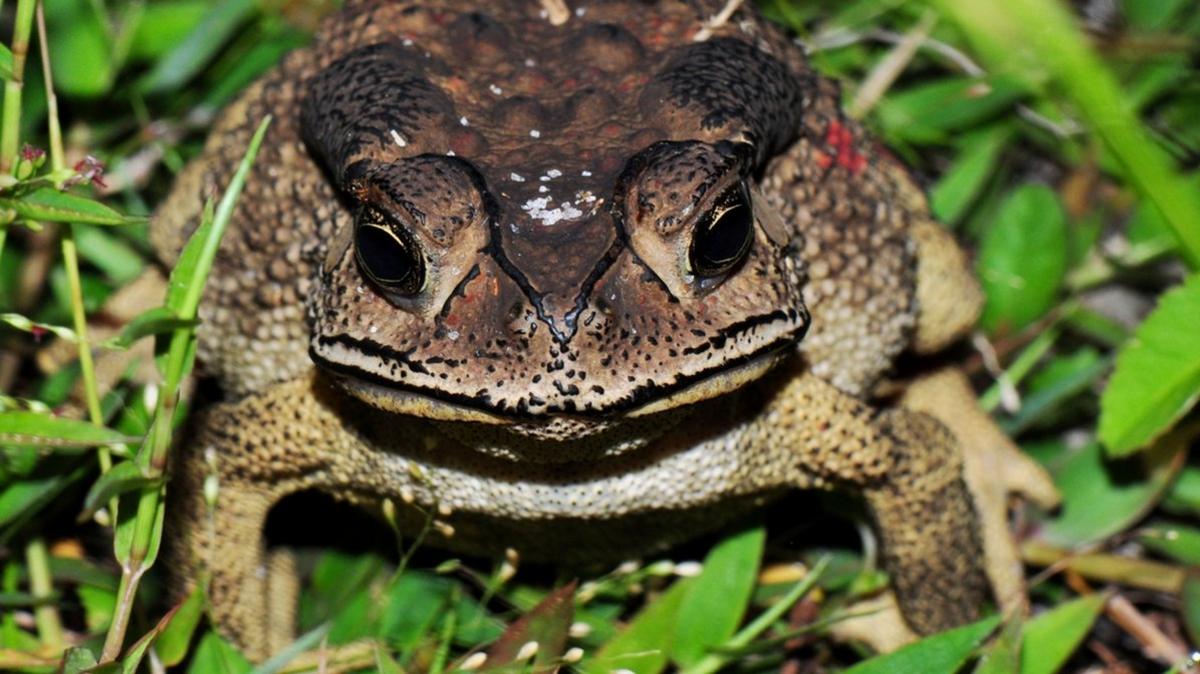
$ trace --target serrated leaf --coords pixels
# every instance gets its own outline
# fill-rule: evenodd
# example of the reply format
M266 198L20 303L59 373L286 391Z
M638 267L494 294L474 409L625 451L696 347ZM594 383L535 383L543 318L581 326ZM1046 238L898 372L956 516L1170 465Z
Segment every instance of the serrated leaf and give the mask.
M146 476L134 461L123 461L113 466L108 472L101 475L93 485L86 496L82 513L79 519L86 520L111 499L120 495L155 484L159 479Z
M123 349L127 348L140 339L148 336L168 333L180 328L194 327L199 322L195 319L187 320L181 318L172 310L164 306L160 306L148 310L140 314L124 326L119 334L113 338L104 342L107 347Z
M596 652L595 657L582 663L582 670L597 674L623 669L643 674L656 674L666 668L681 604L696 578L688 578L676 582L664 593L653 600L631 621L627 627Z
M1093 594L1064 603L1028 621L1024 629L1021 651L1021 674L1053 674L1067 660L1090 630L1104 605L1106 598L1103 594Z
M0 197L0 209L10 209L23 219L47 222L80 223L100 225L125 225L145 222L146 218L142 217L124 215L97 201L50 187L43 187L18 197Z
M987 297L980 323L992 334L1006 334L1019 330L1040 317L1054 305L1066 270L1068 251L1065 214L1057 195L1047 187L1039 185L1026 185L1015 190L1001 206L995 220L984 234L979 253L978 272Z
M992 616L974 623L933 635L888 654L875 657L845 670L845 674L926 674L930 672L956 672L973 653L978 645L996 628L1000 620L999 616Z
M736 533L717 544L706 557L701 574L697 577L682 602L670 653L673 660L683 668L696 664L713 648L722 644L733 636L741 622L752 595L765 543L765 530L760 526Z
M0 411L0 444L24 445L58 449L81 449L104 445L137 442L139 438L133 438L111 429L80 420L27 411Z
M1145 446L1168 429L1195 404L1200 395L1200 275L1193 275L1182 285L1163 294L1156 308L1137 329L1134 335L1118 353L1114 371L1101 397L1099 436L1110 455L1123 456Z

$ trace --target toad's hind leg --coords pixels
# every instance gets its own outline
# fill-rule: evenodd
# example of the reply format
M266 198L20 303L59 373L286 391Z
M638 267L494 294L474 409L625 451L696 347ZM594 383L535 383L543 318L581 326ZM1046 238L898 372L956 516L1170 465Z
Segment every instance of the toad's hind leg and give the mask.
M797 486L843 486L863 495L881 541L881 551L905 619L916 632L929 633L959 625L978 617L990 590L982 565L983 556L974 509L962 475L962 461L958 446L948 430L930 416L902 409L880 412L809 373L800 373L787 384L765 416L780 434L768 440L773 447L791 446L797 453Z
M895 440L892 467L883 481L868 485L863 494L881 537L884 563L892 577L893 587L907 621L919 633L932 633L976 619L990 588L983 568L982 544L979 535L976 515L962 475L962 458L953 436L933 417L904 410L886 411L881 421L887 433Z

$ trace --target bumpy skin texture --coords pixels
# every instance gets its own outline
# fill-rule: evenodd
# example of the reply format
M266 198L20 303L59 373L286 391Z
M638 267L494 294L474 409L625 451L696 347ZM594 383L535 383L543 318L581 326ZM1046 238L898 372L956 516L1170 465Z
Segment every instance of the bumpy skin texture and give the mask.
M903 169L839 112L836 86L811 72L800 49L745 6L704 42L693 39L720 2L583 3L563 26L550 25L535 2L388 2L363 0L328 20L311 47L292 54L221 116L201 159L191 165L155 219L154 240L165 261L174 259L206 196L227 181L259 118L276 116L223 245L202 308L198 356L229 398L202 414L177 466L178 565L211 577L212 612L222 630L258 659L280 646L289 628L267 567L287 567L259 544L265 514L283 496L312 488L373 508L391 500L403 527L418 528L430 512L442 522L434 544L471 553L496 554L514 547L526 558L586 563L644 554L713 528L790 488L843 488L862 493L881 533L883 554L906 619L918 632L934 631L975 618L989 591L974 506L963 483L960 442L930 415L905 409L876 410L864 396L905 347L934 350L960 335L978 315L979 295L956 245L927 217L923 199ZM375 226L423 256L419 288L400 290L367 277L364 260L399 253L358 233ZM721 226L727 238L750 237L728 268L702 273L694 255L705 228ZM217 503L204 502L203 484L216 477ZM752 220L720 219L730 204ZM932 322L917 301L938 307Z

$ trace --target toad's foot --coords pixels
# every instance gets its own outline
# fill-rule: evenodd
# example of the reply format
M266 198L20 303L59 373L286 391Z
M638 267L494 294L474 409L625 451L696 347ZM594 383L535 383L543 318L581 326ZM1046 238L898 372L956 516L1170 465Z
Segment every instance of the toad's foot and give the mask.
M956 369L946 368L918 378L909 384L901 398L903 407L929 414L947 426L962 445L965 479L973 498L982 530L987 572L997 599L1006 614L1025 611L1027 607L1022 562L1008 526L1008 500L1010 494L1018 494L1045 508L1053 508L1059 501L1059 496L1050 477L1040 465L1022 453L981 408L966 377Z

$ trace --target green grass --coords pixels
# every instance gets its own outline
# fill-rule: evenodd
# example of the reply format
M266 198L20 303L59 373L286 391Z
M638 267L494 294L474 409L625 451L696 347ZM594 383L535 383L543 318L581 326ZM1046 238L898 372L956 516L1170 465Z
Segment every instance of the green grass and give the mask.
M1137 671L1166 671L1200 642L1200 463L1190 455L1200 433L1193 405L1200 394L1200 336L1193 329L1200 304L1200 126L1200 80L1194 67L1200 47L1200 6L1189 0L1122 0L1112 14L1095 2L1086 21L1055 0L926 0L769 0L759 5L811 45L814 65L842 82L846 100L883 141L927 182L934 212L972 248L989 301L976 339L949 355L968 371L1000 425L1053 474L1065 501L1054 514L1018 505L1035 617L998 625L991 619L931 638L883 659L830 640L829 627L886 581L857 545L827 531L862 522L847 514L806 540L778 508L739 532L686 547L675 560L648 560L577 578L511 561L466 562L403 547L400 574L387 554L308 550L301 557L309 572L300 607L302 637L293 648L257 671L300 671L322 660L349 670L441 672L487 651L484 667L516 672L561 665L576 671L773 672L792 659L829 671L927 671L933 662L991 674L1079 671L1115 660ZM174 667L197 673L251 671L251 665L208 628L200 594L171 607L161 561L164 473L178 393L190 366L196 302L237 185L229 187L177 268L165 305L115 330L94 320L105 300L151 264L145 218L201 144L213 112L310 34L314 19L332 3L234 0L47 0L43 43L31 0L1 4L17 29L0 52L4 92L0 129L0 521L0 670L77 672L110 660L109 671ZM102 391L89 348L124 349L141 338L158 340L161 378L150 393L132 377ZM48 372L38 368L38 351L53 337L75 344L78 358ZM99 176L85 154L108 165ZM826 512L854 512L838 500Z

